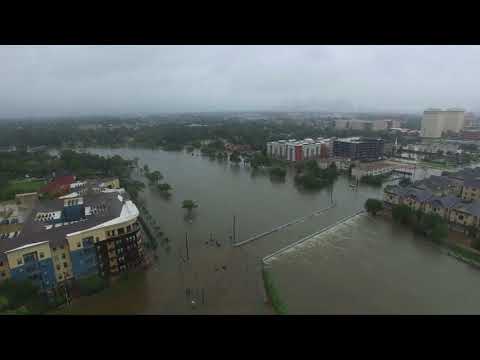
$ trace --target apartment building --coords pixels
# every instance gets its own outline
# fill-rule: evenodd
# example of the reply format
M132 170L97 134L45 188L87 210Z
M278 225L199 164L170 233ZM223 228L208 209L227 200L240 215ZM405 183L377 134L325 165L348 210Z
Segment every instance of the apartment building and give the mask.
M449 220L451 210L457 205L461 202L461 199L455 196L450 195L446 196L434 196L429 199L426 203L424 207L424 213L432 213L436 214L440 216L445 220Z
M427 190L431 192L436 196L448 196L446 195L460 196L462 189L462 184L460 184L453 179L446 176L441 176L433 175L428 178L414 182L415 187L423 190Z
M54 200L42 200L38 202L18 235L4 239L0 243L0 280L8 278L15 280L31 280L41 289L47 291L67 281L97 274L104 277L109 277L139 266L144 260L142 234L137 220L139 213L137 208L123 189L109 190L83 196L74 193Z
M273 158L282 159L293 162L298 161L306 160L327 158L331 156L331 146L332 142L330 139L320 138L314 139L309 138L299 141L295 140L297 139L272 141L267 143L267 155Z
M466 201L470 201L480 199L480 178L468 178L464 180L464 181L461 192L461 198Z
M450 212L449 217L450 222L464 227L473 226L479 228L480 210L480 201L476 200L471 202L460 202L453 207Z
M389 185L384 188L384 201L387 206L398 205L405 205L409 206L413 210L424 210L426 205L428 201L434 197L434 196L430 191L426 190L418 189L414 187L406 187L391 185Z
M461 230L469 226L480 227L480 200L466 201L459 197L451 195L443 196L436 196L428 190L422 190L411 186L405 187L389 185L384 188L384 202L387 207L404 204L408 206L413 210L419 210L426 213L433 213L439 215L449 223L455 225L460 225Z

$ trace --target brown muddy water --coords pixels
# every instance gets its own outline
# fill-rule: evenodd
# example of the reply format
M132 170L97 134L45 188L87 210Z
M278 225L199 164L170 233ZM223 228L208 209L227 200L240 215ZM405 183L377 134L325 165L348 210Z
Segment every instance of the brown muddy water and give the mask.
M312 192L300 191L293 185L293 173L289 171L285 182L272 181L263 171L254 172L245 164L236 165L182 152L123 148L117 149L95 149L86 150L104 156L118 155L131 159L138 158L140 167L147 163L151 171L159 169L173 188L171 199L163 199L154 188L148 188L140 194L149 211L171 242L170 252L159 246L159 259L143 276L121 290L107 292L79 300L65 312L76 314L272 314L272 310L265 302L260 263L263 257L297 240L317 231L362 208L367 197L382 197L382 189L362 185L357 192L349 188L349 179L341 175L333 187L333 196L336 206L320 215L241 247L232 247L233 219L235 215L237 226L236 240L240 241L331 205L330 189ZM357 297L370 297L372 286L367 278L349 278L342 270L346 266L341 259L352 263L352 259L340 254L328 265L330 273L338 273L337 279L326 280L320 276L326 271L322 258L312 259L306 254L295 257L300 265L309 262L309 270L295 270L292 262L282 267L283 260L272 261L273 276L293 313L375 312L387 309L399 310L399 302L413 303L406 310L417 307L414 297L385 288L392 296L378 297L381 287L391 283L386 273L384 281L378 280L372 303L360 302L347 306L354 290L364 292ZM437 260L437 271L431 271L425 281L435 283L440 280L435 277L453 268L463 268L464 265L438 252L437 248L412 241L405 232L389 230L390 224L367 223L368 230L352 230L343 241L360 246L362 262L367 268L386 255L378 251L378 247L395 259L398 255L397 268L402 266L401 258L405 261L404 267L409 267L419 251ZM185 219L185 209L180 208L184 199L193 199L199 203L191 222ZM477 278L474 271L470 276L460 273L472 288L477 285ZM377 242L367 241L362 249L362 238L370 238L361 231L375 234L379 230ZM453 295L449 302L452 312L460 306ZM314 306L319 298L330 297L322 306ZM306 271L316 276L299 277L299 271ZM337 284L338 289L324 290L326 284ZM188 237L189 261L185 261L186 255L186 237ZM444 280L445 288L457 285L448 285L451 281ZM401 293L404 300L393 300ZM343 295L348 297L343 305L341 299ZM349 240L356 238L358 231L359 241ZM428 307L426 298L423 306ZM139 171L136 176L142 179Z

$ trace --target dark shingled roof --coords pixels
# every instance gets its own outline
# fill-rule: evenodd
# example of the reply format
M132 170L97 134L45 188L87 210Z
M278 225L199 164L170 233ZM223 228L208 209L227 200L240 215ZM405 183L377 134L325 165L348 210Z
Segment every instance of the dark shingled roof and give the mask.
M85 217L85 219L74 223L57 227L53 226L52 228L47 230L45 223L35 221L35 217L38 212L45 212L62 211L64 208L64 200L59 199L39 201L27 220L26 221L20 235L14 238L5 240L0 240L0 259L4 258L4 252L29 244L38 242L49 241L52 246L60 246L66 244L66 235L68 234L95 226L118 217L121 212L123 204L118 198L119 193L113 192L111 193L99 193L83 197L85 207L94 206L105 205L105 211ZM122 196L126 201L127 199L125 192Z
M455 178L464 180L468 179L479 178L480 176L480 167L475 167L477 168L465 168L459 171L451 173L448 173L448 177Z
M450 196L444 196L440 197L436 196L430 199L428 202L434 206L438 206L444 208L451 208L453 207L462 201L461 199L455 196L448 195Z
M430 191L426 190L419 189L415 187L411 186L406 187L390 185L385 187L384 191L387 192L395 194L399 196L408 197L415 197L418 201L423 202L433 197L434 196Z
M466 178L464 182L464 186L468 187L479 188L480 186L480 178Z
M455 181L447 177L433 175L428 178L418 181L414 182L414 186L421 189L429 189L434 191L443 190L447 190L452 187L455 186Z
M457 204L454 208L460 211L476 216L480 216L480 201L476 200L475 201L469 202L461 202Z

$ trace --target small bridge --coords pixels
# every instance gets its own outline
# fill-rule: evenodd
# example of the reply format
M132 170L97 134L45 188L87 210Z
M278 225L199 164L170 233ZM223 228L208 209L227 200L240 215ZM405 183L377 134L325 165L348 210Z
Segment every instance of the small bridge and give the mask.
M276 227L266 232L260 233L240 242L233 244L234 247L238 247L259 239L269 235L275 232L277 232L285 229L296 224L304 221L309 218L320 215L322 213L331 209L337 205L334 201L329 207L318 210L308 215L294 220L285 224Z
M328 226L324 228L319 231L309 235L293 243L282 248L267 256L262 259L262 262L265 266L269 260L275 256L279 255L284 252L291 248L300 244L320 234L329 230L334 227L339 225L347 221L356 216L365 212L365 210L359 210L353 214L343 218L333 224Z

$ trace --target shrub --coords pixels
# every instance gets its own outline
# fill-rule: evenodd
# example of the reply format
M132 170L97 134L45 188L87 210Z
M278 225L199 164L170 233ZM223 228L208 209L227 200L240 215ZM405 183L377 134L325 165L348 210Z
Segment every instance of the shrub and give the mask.
M377 215L375 214L383 209L383 203L381 200L370 198L371 199L367 199L364 206L365 206L366 211L372 214L373 215Z
M413 213L411 209L406 205L401 204L403 205L397 205L393 207L392 212L392 216L394 220L399 222L403 224L410 224L413 217Z
M271 169L270 170L269 172L270 176L275 177L284 178L286 175L286 169L285 169L281 167L275 167Z

